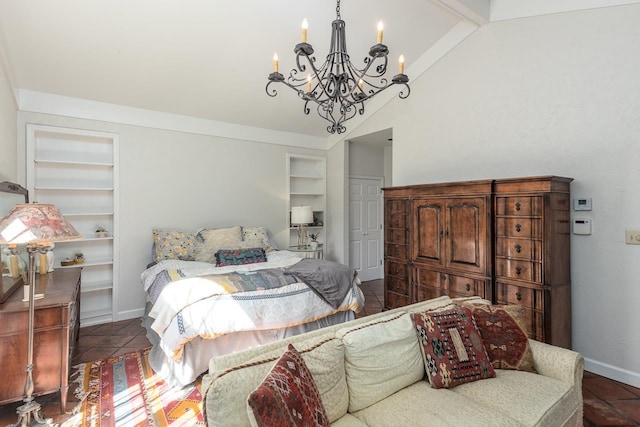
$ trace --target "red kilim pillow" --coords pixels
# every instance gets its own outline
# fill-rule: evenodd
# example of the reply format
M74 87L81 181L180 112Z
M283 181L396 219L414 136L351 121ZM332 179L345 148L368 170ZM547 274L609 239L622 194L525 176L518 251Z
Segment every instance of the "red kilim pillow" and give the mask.
M488 378L495 377L495 373L483 344L482 339L469 309L465 307L455 307L447 310L417 313L411 315L416 328L421 345L425 367L429 381L433 388L450 388L465 383Z
M533 355L525 329L525 316L524 307L517 305L501 305L469 304L471 309L493 367L499 369L522 370L536 373Z
M315 426L331 426L312 375L298 352L293 345L289 344L288 349L280 358L260 386L249 395L248 404L258 426L272 427Z

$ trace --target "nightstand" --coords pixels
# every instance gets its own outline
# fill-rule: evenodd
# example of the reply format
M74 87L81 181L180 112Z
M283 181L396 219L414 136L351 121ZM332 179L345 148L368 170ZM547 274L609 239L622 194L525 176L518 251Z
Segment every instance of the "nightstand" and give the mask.
M324 259L323 245L319 244L315 249L309 246L303 247L294 246L290 246L288 250L299 255L304 258Z
M66 404L70 363L79 328L80 280L81 268L61 269L44 275L37 274L35 293L44 293L44 298L35 300L34 348L34 397L51 393L60 392L60 403L62 412L66 411ZM24 396L24 386L26 375L29 302L22 302L23 292L21 288L0 306L0 346L3 350L2 377L0 384L0 405L21 400Z

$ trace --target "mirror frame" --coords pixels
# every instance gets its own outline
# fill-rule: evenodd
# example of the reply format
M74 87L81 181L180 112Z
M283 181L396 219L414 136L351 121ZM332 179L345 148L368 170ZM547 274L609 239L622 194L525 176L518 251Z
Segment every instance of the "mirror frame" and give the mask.
M15 279L10 277L4 278L0 271L0 304L4 303L23 283L22 277ZM5 181L0 184L0 193L7 193L19 195L24 195L24 203L29 203L29 199L28 190L20 185L15 183ZM5 290L5 283L3 283L3 279L8 279L9 285ZM0 212L2 216L6 215L9 212ZM0 250L0 266L2 259L2 253Z

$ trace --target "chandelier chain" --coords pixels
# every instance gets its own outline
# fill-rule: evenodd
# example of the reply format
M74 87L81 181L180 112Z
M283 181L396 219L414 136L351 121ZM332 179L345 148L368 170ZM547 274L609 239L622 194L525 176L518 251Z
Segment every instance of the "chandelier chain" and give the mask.
M337 4L336 9L337 18L338 20L341 19L340 12L340 0L337 0Z

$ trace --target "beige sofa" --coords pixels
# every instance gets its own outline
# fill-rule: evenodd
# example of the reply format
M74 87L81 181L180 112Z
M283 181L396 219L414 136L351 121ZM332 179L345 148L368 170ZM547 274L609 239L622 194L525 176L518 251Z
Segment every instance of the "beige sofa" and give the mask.
M576 352L534 341L530 341L538 374L521 371L496 369L496 377L467 383L448 389L433 389L425 378L424 364L410 313L422 311L451 302L447 296L385 312L289 338L283 341L211 359L208 373L203 377L203 394L205 415L209 426L250 426L246 398L259 385L290 342L300 352L316 383L330 422L335 426L580 426L583 422L582 382L583 358Z

